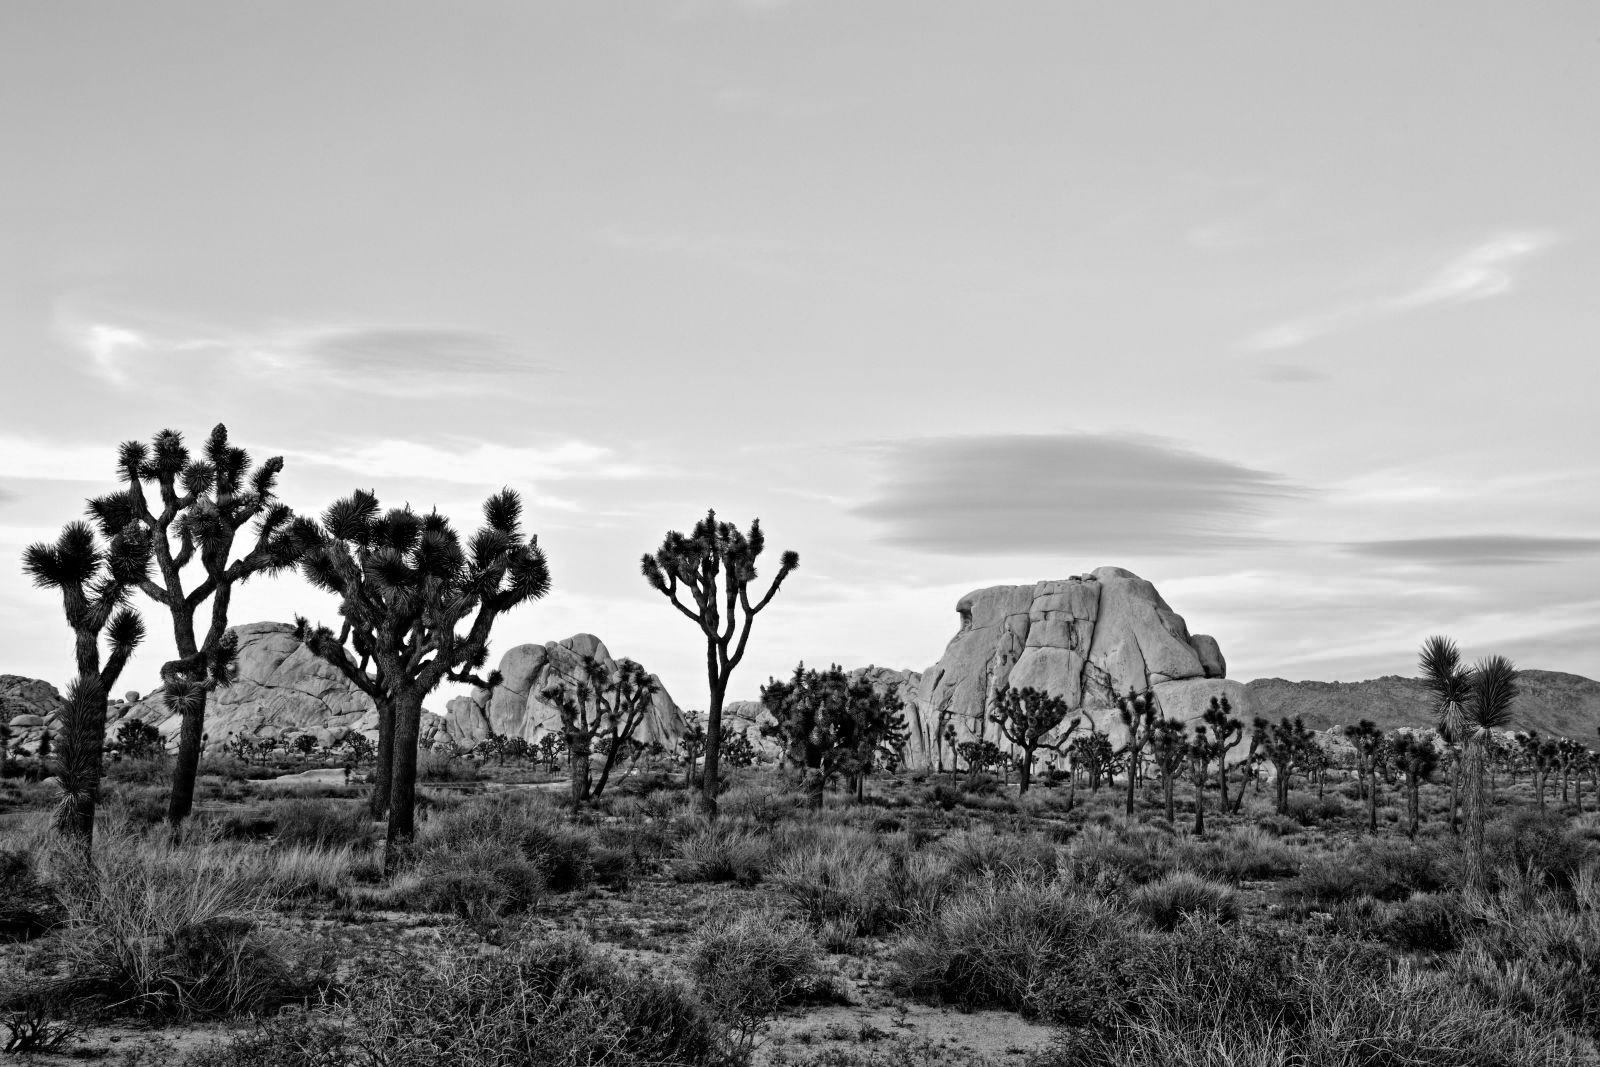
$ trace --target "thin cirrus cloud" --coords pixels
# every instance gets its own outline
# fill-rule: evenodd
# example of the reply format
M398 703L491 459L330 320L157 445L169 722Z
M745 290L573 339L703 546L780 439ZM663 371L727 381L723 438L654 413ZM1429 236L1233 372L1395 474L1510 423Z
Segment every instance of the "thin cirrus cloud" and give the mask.
M881 446L886 478L877 497L852 509L854 513L882 524L887 543L929 552L985 556L1046 553L1097 548L1162 553L1215 549L1262 542L1256 521L1275 504L1305 492L1276 474L1203 455L1158 438L1117 434L1056 434L1052 435L995 435L912 440Z
M1419 284L1395 296L1357 302L1325 312L1283 322L1251 335L1241 345L1246 351L1267 352L1297 347L1327 335L1352 329L1374 321L1433 306L1487 299L1509 292L1515 284L1512 265L1555 244L1555 236L1545 231L1514 231L1496 235L1445 261Z
M610 449L574 439L547 447L510 446L481 442L463 443L463 448L450 448L406 440L384 440L360 447L284 453L300 463L338 468L377 478L406 478L479 486L495 486L530 477L539 482L584 479L618 480L640 477L656 472L621 459Z
M392 325L313 326L258 332L227 331L159 324L147 325L68 317L58 325L65 339L88 356L91 372L118 386L179 374L198 365L214 368L222 363L239 372L261 376L275 384L356 389L368 394L403 397L473 394L504 387L506 379L548 372L548 366L523 354L503 337L482 331L436 326Z
M1521 536L1517 535L1457 535L1448 536L1354 542L1348 542L1341 546L1346 552L1374 559L1436 567L1490 566L1553 563L1600 555L1600 537Z

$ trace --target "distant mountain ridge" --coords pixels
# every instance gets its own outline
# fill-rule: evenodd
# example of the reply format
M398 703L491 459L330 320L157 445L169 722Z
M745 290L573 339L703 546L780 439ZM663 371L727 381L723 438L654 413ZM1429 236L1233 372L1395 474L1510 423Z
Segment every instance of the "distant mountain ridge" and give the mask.
M1384 729L1433 725L1434 717L1426 690L1418 679L1392 675L1359 682L1290 681L1279 678L1256 679L1245 683L1251 713L1272 720L1300 715L1310 729L1323 730L1368 718ZM1596 745L1600 718L1600 682L1576 674L1530 669L1521 671L1519 695L1513 707L1513 731L1533 729L1543 734L1571 737L1588 745Z

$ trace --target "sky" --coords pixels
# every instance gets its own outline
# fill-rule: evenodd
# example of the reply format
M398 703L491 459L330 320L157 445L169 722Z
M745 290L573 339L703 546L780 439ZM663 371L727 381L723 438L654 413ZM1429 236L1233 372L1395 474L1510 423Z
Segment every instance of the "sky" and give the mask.
M1600 7L1590 3L978 3L842 0L104 2L13 0L0 6L0 561L0 671L68 682L72 648L57 596L28 584L19 557L115 485L116 444L173 427L198 444L219 421L256 457L283 455L282 500L310 515L358 487L475 528L482 499L503 485L519 489L551 565L554 591L499 621L492 652L590 631L658 673L683 707L706 702L701 638L638 574L638 557L711 509L742 525L759 516L773 557L792 547L802 562L756 625L729 696L744 699L798 661L924 669L941 656L964 592L1124 566L1153 581L1193 630L1217 637L1236 678L1355 679L1413 671L1417 646L1434 632L1533 667L1600 676L1600 422L1594 416L1600 312ZM291 574L240 588L233 620L336 620L336 603ZM150 609L151 636L118 687L149 691L173 644Z

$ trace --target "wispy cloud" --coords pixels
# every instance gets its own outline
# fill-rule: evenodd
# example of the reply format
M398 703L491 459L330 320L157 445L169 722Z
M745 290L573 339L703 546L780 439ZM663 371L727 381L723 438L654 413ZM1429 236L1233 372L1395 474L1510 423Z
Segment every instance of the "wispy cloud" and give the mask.
M1054 435L1004 435L922 439L883 446L887 477L878 497L853 511L884 524L888 543L932 552L985 556L1099 550L1166 553L1260 542L1254 521L1272 504L1304 492L1277 475L1197 453L1170 442L1143 436L1111 434L1062 434Z
M381 324L309 325L262 331L226 330L179 323L117 321L116 317L65 312L58 316L58 332L72 345L88 356L90 371L119 385L201 366L227 365L232 371L265 379L271 384L359 390L366 394L402 397L479 394L516 380L550 371L548 365L521 352L508 339L485 331L433 325Z
M1346 552L1370 558L1435 567L1492 566L1550 563L1600 555L1600 537L1570 537L1523 535L1456 535L1450 536L1348 542L1341 546Z
M1554 244L1556 237L1547 231L1515 231L1498 234L1448 258L1419 283L1399 294L1354 302L1323 312L1304 316L1271 326L1246 338L1241 347L1249 351L1272 351L1296 347L1327 335L1358 327L1373 321L1432 306L1492 298L1510 291L1514 284L1512 265Z
M578 440L565 441L546 447L522 447L483 442L458 441L455 449L404 440L385 440L361 447L284 453L299 463L334 467L375 478L407 478L481 486L496 486L524 479L540 482L582 479L611 480L638 478L657 471L619 459L611 449Z

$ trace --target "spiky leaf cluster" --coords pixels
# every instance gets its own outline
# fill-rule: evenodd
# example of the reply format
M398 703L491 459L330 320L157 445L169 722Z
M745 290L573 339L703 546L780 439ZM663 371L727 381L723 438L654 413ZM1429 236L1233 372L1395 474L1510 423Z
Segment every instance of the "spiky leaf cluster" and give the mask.
M762 735L776 740L795 764L821 769L826 779L840 775L853 776L870 773L879 763L897 761L908 739L901 698L893 687L886 691L877 690L864 678L852 679L836 664L823 671L807 668L801 662L787 680L771 680L761 691L761 700L773 721L761 726Z

